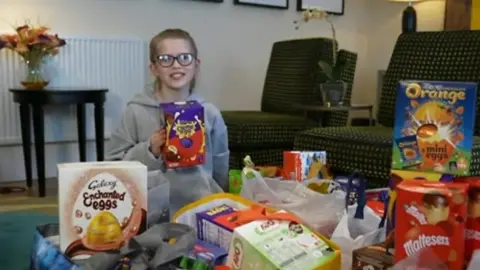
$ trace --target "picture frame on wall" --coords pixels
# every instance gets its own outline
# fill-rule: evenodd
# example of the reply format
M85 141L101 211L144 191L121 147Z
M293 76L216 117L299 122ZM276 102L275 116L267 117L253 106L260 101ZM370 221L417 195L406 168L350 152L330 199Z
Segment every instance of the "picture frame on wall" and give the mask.
M330 14L339 15L344 15L344 7L345 5L344 0L297 0L297 11L303 11L307 9L312 9L316 8L325 10L326 11Z
M234 4L237 5L243 5L261 7L267 8L282 9L288 9L289 7L289 0L234 0Z
M222 3L225 1L223 0L192 0L190 1L205 2L218 3Z

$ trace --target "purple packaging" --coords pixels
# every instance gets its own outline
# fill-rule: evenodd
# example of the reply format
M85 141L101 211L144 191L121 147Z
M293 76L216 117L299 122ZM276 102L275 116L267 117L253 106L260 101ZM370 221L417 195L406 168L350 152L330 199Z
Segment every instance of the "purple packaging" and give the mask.
M208 260L210 266L220 265L223 264L225 259L228 254L228 250L212 244L199 240L197 240L193 250L189 253L189 257L195 260L202 256L203 260Z
M205 145L206 140L204 114L204 107L196 101L188 101L184 102L166 103L161 105L165 119L166 127L166 142L163 150L165 163L168 168L192 167L193 166L204 164L205 160Z
M238 213L237 210L225 204L219 206L196 214L197 222L197 233L199 239L209 243L217 245L228 250L232 236L233 230L240 225L236 223Z

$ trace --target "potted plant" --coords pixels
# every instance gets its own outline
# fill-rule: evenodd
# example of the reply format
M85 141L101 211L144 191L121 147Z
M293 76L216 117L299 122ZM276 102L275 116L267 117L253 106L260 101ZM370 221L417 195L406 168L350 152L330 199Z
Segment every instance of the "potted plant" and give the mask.
M42 66L48 56L52 56L57 54L60 47L64 46L66 43L64 39L59 38L57 34L52 34L48 33L49 28L42 26L33 26L27 23L26 24L15 28L15 33L11 34L6 34L0 35L0 50L5 48L15 52L22 58L26 66L26 73L21 83L26 89L42 89L50 83L43 78Z
M327 106L335 106L342 105L344 96L348 85L340 79L342 71L344 70L345 63L338 62L338 48L336 36L336 31L333 23L331 20L330 16L325 10L319 9L308 9L302 12L301 19L300 21L295 21L296 29L299 29L301 23L307 23L313 20L321 20L329 23L332 33L332 57L330 62L321 60L318 63L318 67L316 71L316 77L320 83L319 88L323 103Z

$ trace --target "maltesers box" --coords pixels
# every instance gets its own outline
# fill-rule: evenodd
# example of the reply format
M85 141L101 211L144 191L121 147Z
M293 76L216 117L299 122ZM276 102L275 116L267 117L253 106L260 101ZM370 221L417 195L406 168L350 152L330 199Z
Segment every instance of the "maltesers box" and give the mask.
M387 235L394 230L396 222L396 213L395 215L397 193L396 188L401 182L406 181L418 181L441 182L452 182L455 177L451 175L434 172L409 171L403 170L391 170L390 178L389 183L389 190L387 206L387 225L386 229Z

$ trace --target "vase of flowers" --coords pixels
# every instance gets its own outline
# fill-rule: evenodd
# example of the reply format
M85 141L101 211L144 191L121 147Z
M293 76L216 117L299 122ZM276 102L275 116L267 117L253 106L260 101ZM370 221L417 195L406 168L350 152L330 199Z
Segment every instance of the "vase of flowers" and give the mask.
M66 43L64 39L59 38L57 34L48 34L49 28L42 26L33 26L26 24L15 28L15 33L11 34L6 34L0 35L0 49L6 48L18 54L23 59L25 68L25 73L20 83L27 89L43 89L48 85L49 81L44 78L43 69L42 69L47 57L56 55L60 47L64 46Z
M318 63L317 76L322 82L319 88L321 96L320 97L326 106L335 106L342 105L348 84L341 80L341 74L346 64L338 61L338 50L335 27L329 14L325 10L319 9L308 9L303 11L301 16L301 20L294 21L295 29L298 29L302 23L307 23L314 20L323 21L327 22L330 27L332 35L332 54L331 61L326 61L320 60Z

